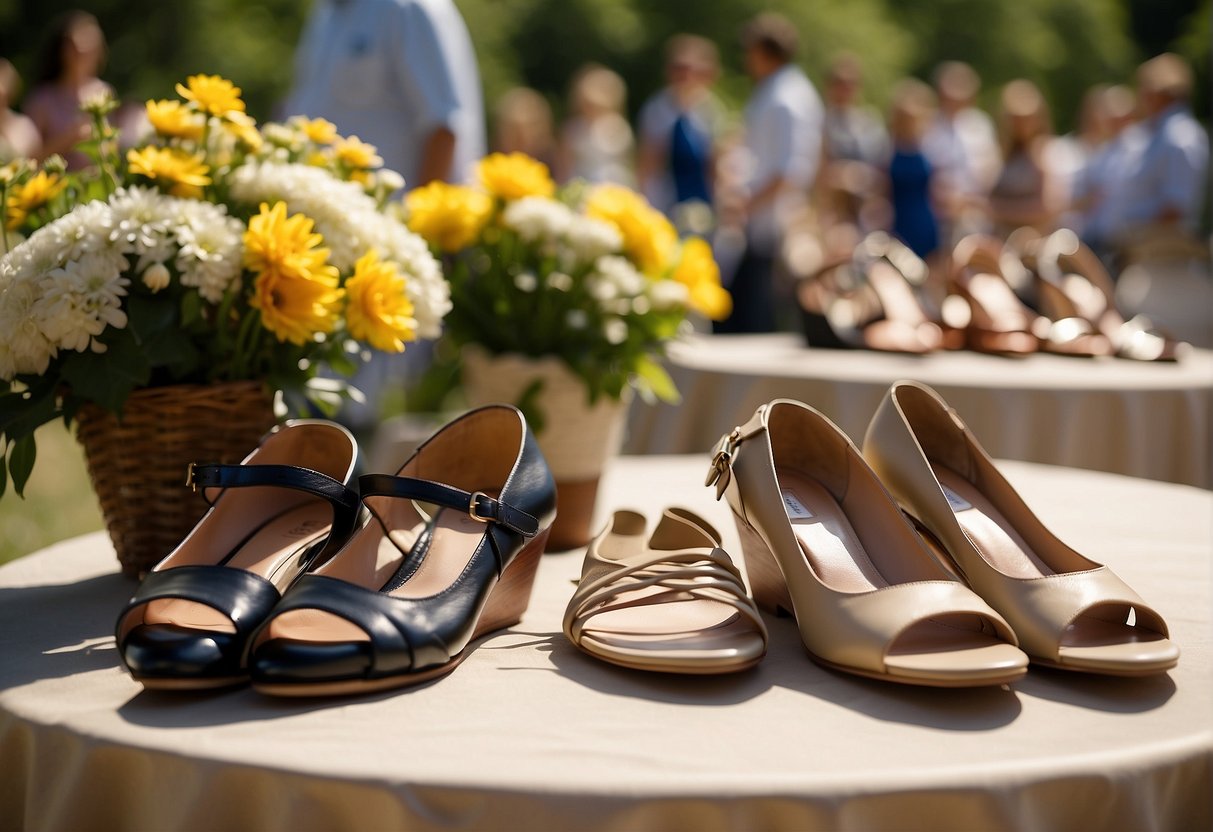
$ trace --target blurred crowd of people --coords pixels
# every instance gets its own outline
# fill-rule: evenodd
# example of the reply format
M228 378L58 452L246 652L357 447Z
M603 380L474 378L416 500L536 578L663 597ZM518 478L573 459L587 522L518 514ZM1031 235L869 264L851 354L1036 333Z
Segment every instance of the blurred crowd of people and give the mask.
M793 279L850 251L869 231L889 230L928 263L937 264L960 238L979 231L1004 237L1025 225L1043 233L1062 227L1074 229L1111 267L1122 248L1152 234L1195 235L1208 193L1208 137L1188 106L1193 84L1191 68L1175 54L1158 55L1138 67L1134 86L1098 84L1085 94L1074 133L1056 135L1048 102L1033 82L1017 78L1001 87L993 116L977 106L982 81L971 66L953 60L937 66L930 83L907 78L894 85L885 115L862 102L863 66L859 56L840 53L831 62L820 93L797 65L798 33L789 21L774 13L752 19L742 33L743 65L754 84L740 124L732 118L712 90L720 69L716 45L693 35L678 35L666 45L665 87L641 106L634 136L625 118L625 88L621 77L599 65L586 66L571 82L568 121L556 129L548 102L536 91L518 87L501 98L495 110L494 149L525 152L552 163L558 177L633 184L686 231L710 234L735 302L735 312L717 331L766 331L779 327L780 273Z
M1162 54L1139 66L1134 87L1101 84L1086 92L1073 134L1055 135L1048 101L1031 81L1019 79L1002 86L993 118L977 106L982 81L969 65L949 61L936 68L930 83L908 78L894 85L884 115L863 102L863 64L856 54L836 55L819 91L797 64L799 36L791 22L774 13L759 14L741 33L743 65L753 84L742 119L734 118L713 90L721 69L717 46L698 35L677 35L665 46L665 86L640 107L635 129L627 117L627 89L622 77L607 67L588 63L571 78L566 117L558 125L548 98L531 88L513 88L493 104L488 135L475 56L467 28L451 0L323 0L314 6L296 55L295 83L282 112L329 118L344 134L354 134L378 147L387 165L401 172L411 188L434 179L461 180L486 149L526 153L548 164L559 181L615 182L636 187L683 229L711 237L736 309L721 331L766 331L778 327L779 275L800 276L851 249L871 230L888 229L929 264L946 255L955 241L976 230L1005 235L1017 227L1072 228L1109 263L1122 245L1155 228L1190 234L1198 228L1208 190L1208 137L1189 109L1193 73L1181 58ZM12 65L0 58L0 162L19 155L40 159L59 153L72 168L88 162L72 149L89 128L79 102L109 87L100 78L106 41L94 16L74 11L58 21L19 113L20 80Z

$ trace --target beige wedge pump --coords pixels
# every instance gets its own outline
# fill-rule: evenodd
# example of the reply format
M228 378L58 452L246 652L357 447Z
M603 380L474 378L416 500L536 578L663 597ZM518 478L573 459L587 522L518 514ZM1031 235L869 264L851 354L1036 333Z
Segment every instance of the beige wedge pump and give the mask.
M763 609L794 614L804 643L815 661L839 670L888 681L930 686L961 687L1004 684L1022 677L1028 664L1008 623L992 608L940 566L846 435L816 409L792 400L776 400L761 407L747 423L736 428L717 445L707 482L727 499L736 519L754 598Z
M1161 672L1177 665L1179 650L1169 639L1165 620L1109 569L1071 549L1046 528L1002 475L958 414L930 387L905 380L892 385L872 421L864 443L864 455L892 493L946 552L965 581L1008 620L1033 662L1065 669L1116 675L1143 675Z

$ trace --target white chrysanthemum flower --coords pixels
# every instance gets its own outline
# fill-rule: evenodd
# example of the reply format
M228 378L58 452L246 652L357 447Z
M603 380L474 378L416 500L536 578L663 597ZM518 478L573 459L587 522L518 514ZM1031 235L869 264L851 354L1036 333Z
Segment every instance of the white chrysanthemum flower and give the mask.
M502 222L527 242L548 242L556 240L566 233L573 220L573 213L566 205L550 198L535 196L527 196L512 202L507 206L502 215Z
M155 294L170 285L171 275L167 267L161 262L153 263L153 264L143 271L141 278L144 285Z
M537 276L532 272L527 271L517 274L514 278L514 284L521 292L528 293L532 293L538 288L539 282Z
M641 295L632 299L631 304L633 313L643 316L647 314L652 309L652 305L648 297Z
M649 281L643 276L627 258L612 255L600 257L595 263L595 269L594 273L597 279L608 282L615 287L617 296L634 297L644 292Z
M136 186L116 191L109 199L112 227L110 238L125 252L134 252L141 255L160 249L166 244L169 233L169 218L165 203L167 199L154 189Z
M689 292L688 287L679 282L671 280L660 280L652 283L649 287L649 297L654 308L660 310L666 310L686 306L689 300Z
M565 317L565 321L568 327L572 329L579 330L584 329L588 323L588 317L586 312L581 309L568 310Z
M605 303L615 299L619 294L619 289L615 283L600 273L595 272L591 274L587 280L586 286L589 293L593 298L601 303Z
M406 292L413 305L418 337L433 338L440 334L442 319L450 309L449 285L424 240L407 228L397 214L381 212L375 201L356 183L338 180L325 170L304 165L267 162L249 162L237 169L233 175L232 193L235 198L253 205L263 202L285 201L291 214L301 213L312 219L330 252L330 262L344 273L351 272L355 262L369 250L377 250L383 259L396 262L406 279Z
M627 340L628 332L628 326L624 321L618 318L612 318L605 321L603 327L603 333L609 344L618 345Z
M306 137L299 129L284 124L270 122L262 125L261 131L264 139L278 149L288 151L283 155L289 157L289 153L297 153L302 151L306 141Z
M55 240L58 249L57 256L64 260L75 260L87 254L111 249L122 251L124 246L119 242L112 240L113 220L110 208L105 202L95 201L79 206L53 223Z
M94 352L104 352L104 346L95 340L109 326L121 328L126 326L127 317L121 306L129 281L123 273L128 266L125 256L112 252L100 251L66 262L62 267L51 270L40 283L41 295L33 312L44 335L59 348L80 351L91 348Z
M404 188L405 184L405 180L403 176L396 171L389 168L383 168L374 173L376 184L380 187L389 192L395 192Z
M58 351L42 331L34 315L39 295L37 284L29 281L5 280L0 291L0 380L11 382L16 375L30 373L43 374Z
M600 220L574 214L564 236L576 258L582 263L591 263L605 255L617 253L622 249L622 238L615 226Z
M566 292L571 291L574 286L574 279L569 275L563 272L558 271L554 271L548 275L546 282L547 287L556 291Z
M175 260L183 285L197 288L201 296L210 303L219 303L232 284L240 278L242 265L244 224L228 216L223 206L192 200L181 200L178 206L177 220L174 229L176 241L180 248Z

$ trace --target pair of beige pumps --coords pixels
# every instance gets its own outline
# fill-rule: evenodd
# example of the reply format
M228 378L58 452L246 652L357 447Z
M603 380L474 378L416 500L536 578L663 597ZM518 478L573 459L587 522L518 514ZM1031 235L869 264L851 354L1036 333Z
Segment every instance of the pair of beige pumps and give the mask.
M894 682L949 687L1008 684L1024 676L1030 662L1075 671L1128 676L1160 673L1175 666L1179 655L1163 618L1108 568L1079 554L1049 532L1000 473L973 434L934 390L916 382L898 382L889 390L867 430L862 453L839 428L815 409L791 400L773 400L719 441L706 482L726 498L735 516L754 600L764 610L795 615L803 642L815 661L838 670ZM712 527L687 512L665 517L647 548L637 544L644 519L619 514L587 552L585 575L566 615L565 632L575 644L599 658L634 667L679 672L727 672L753 666L765 653L766 633ZM669 534L675 526L698 528L699 548L692 533Z

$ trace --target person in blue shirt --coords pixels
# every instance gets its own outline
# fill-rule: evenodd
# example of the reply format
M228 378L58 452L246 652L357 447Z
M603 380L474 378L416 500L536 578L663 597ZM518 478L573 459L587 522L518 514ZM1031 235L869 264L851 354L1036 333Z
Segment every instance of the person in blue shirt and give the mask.
M1196 231L1208 185L1209 144L1205 130L1193 116L1188 103L1192 84L1192 73L1186 62L1177 55L1165 53L1142 64L1137 73L1139 108L1144 119L1138 126L1138 151L1135 158L1127 160L1116 235L1122 239L1141 232L1147 226L1177 226L1190 234Z

